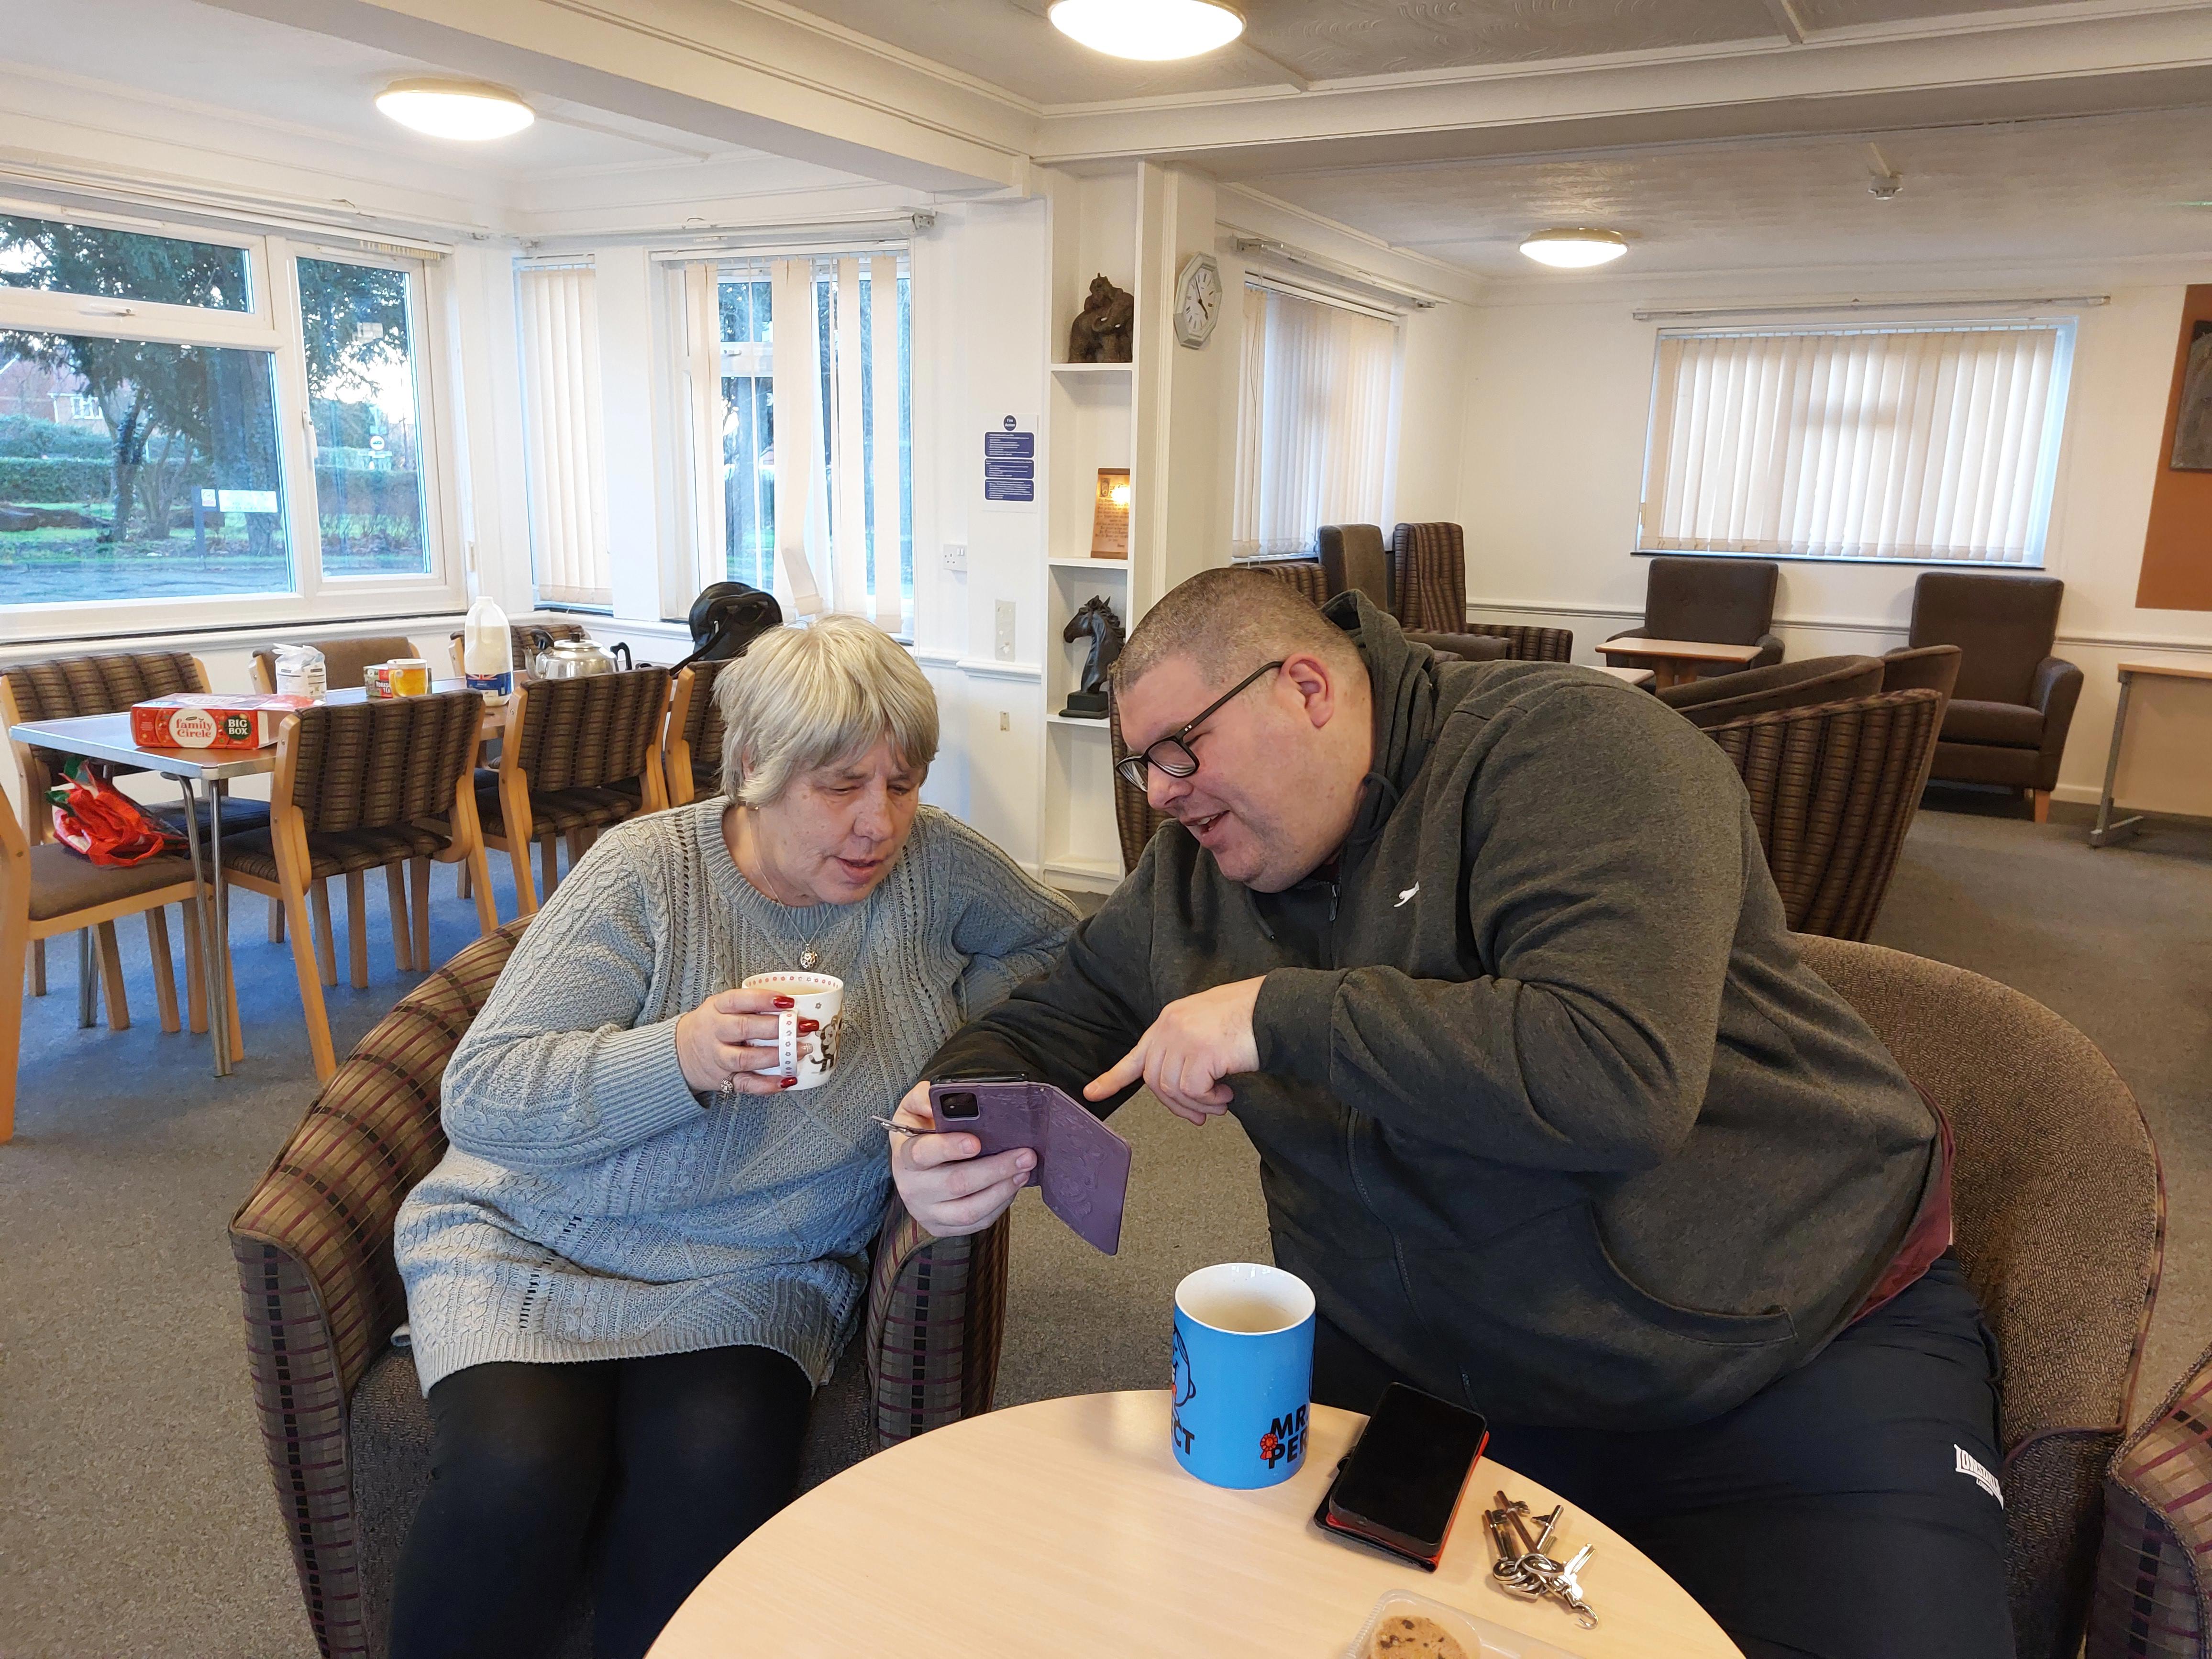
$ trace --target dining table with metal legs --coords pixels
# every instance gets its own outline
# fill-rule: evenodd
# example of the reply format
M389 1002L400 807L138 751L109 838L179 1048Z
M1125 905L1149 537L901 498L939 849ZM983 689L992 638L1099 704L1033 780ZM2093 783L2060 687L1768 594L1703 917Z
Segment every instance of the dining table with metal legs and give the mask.
M222 877L222 806L232 779L273 772L276 748L161 750L140 745L132 738L130 715L127 712L24 722L9 728L11 738L34 747L155 773L177 780L183 797L185 835L194 877L203 893L203 967L208 993L216 1076L228 1076L235 1061L230 1018L227 896ZM80 938L80 1024L93 1024L93 984L89 934ZM201 802L206 805L206 830L202 832Z

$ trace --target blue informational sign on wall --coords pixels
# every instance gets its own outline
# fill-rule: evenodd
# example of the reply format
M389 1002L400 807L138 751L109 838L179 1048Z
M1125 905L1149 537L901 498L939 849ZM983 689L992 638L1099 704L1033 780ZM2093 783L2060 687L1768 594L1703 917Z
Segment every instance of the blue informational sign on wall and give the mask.
M983 435L985 502L1027 503L1035 501L1035 432L1019 430L1014 416L1005 416L1000 429L987 430Z

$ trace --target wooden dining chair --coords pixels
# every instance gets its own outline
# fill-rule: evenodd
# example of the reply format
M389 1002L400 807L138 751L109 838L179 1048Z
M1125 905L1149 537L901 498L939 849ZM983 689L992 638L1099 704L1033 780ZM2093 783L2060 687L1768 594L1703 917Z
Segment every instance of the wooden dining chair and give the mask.
M143 652L92 654L26 662L0 668L0 726L10 729L20 723L125 712L136 702L178 692L207 691L210 685L204 662L186 652ZM62 765L68 757L10 740L27 812L21 827L33 848L51 839L50 816L41 805L46 790L63 782ZM225 824L254 828L266 822L266 811L258 801L225 801ZM32 994L46 994L46 934L33 939L30 969ZM97 774L112 778L142 769L102 762L93 764ZM181 802L173 809L155 806L153 816L171 819L181 833Z
M669 802L657 751L667 716L671 677L667 668L656 667L541 682L514 690L507 707L507 726L496 771L477 776L476 800L486 846L506 849L511 860L520 915L534 915L541 900L529 867L532 842L539 845L544 896L550 896L558 879L557 840L566 840L571 866L601 830L641 812L665 810Z
M326 688L332 690L361 686L368 666L416 654L411 641L404 636L374 636L301 641L321 653L325 659ZM268 695L276 692L275 648L264 647L252 653L252 672L256 690ZM268 908L268 938L272 944L285 939L285 912L281 900L271 898ZM319 913L327 915L327 892L317 882L313 898Z
M335 982L335 950L325 883L341 874L346 881L350 981L357 989L368 984L365 878L370 870L385 871L395 959L400 971L429 969L429 865L466 860L472 869L479 928L488 934L495 926L471 767L483 720L482 698L473 691L455 691L344 705L318 705L287 717L280 729L271 793L272 817L269 830L227 839L223 872L226 884L279 899L284 906L316 1076L327 1081L337 1064L321 988ZM412 921L406 888L412 875Z
M114 922L136 913L145 919L161 1030L173 1034L179 1030L176 990L165 907L173 902L184 907L190 1024L195 1034L207 1030L198 887L187 859L169 853L127 868L97 866L60 842L32 840L3 793L0 793L0 1143L12 1137L27 966L33 950L54 936L90 928L95 934L109 1029L125 1030L131 1024Z
M720 672L737 659L693 664L674 672L660 760L670 806L678 806L722 793L722 744L726 728L714 692Z
M411 641L405 636L371 636L357 638L339 638L300 641L319 652L325 659L326 687L331 690L362 686L365 669L379 663L416 655ZM275 647L262 647L252 652L252 674L256 691L275 693Z

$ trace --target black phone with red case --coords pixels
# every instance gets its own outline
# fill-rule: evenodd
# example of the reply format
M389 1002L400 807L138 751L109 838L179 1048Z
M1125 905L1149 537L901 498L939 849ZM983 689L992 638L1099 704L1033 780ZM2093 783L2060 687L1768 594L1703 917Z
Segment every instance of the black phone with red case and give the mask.
M939 1130L974 1134L981 1143L981 1157L1023 1147L1037 1152L1037 1163L1027 1184L1039 1187L1045 1206L1080 1237L1106 1255L1116 1255L1131 1161L1129 1145L1060 1087L1014 1076L995 1075L933 1080L929 1087L932 1115Z
M1361 1542L1434 1572L1449 1534L1468 1480L1489 1439L1486 1421L1480 1414L1403 1384L1392 1382L1385 1390L1358 1441L1340 1468L1314 1518L1323 1530Z

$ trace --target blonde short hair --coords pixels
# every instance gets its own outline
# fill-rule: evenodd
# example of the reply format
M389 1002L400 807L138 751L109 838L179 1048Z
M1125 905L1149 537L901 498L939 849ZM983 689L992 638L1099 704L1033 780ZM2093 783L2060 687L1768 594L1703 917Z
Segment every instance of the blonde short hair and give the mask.
M858 617L832 615L808 625L772 629L753 641L744 656L721 670L713 689L726 727L721 752L724 793L747 807L764 807L779 799L794 775L843 758L858 757L887 737L906 766L926 772L936 752L940 723L933 690L908 653L883 631Z

